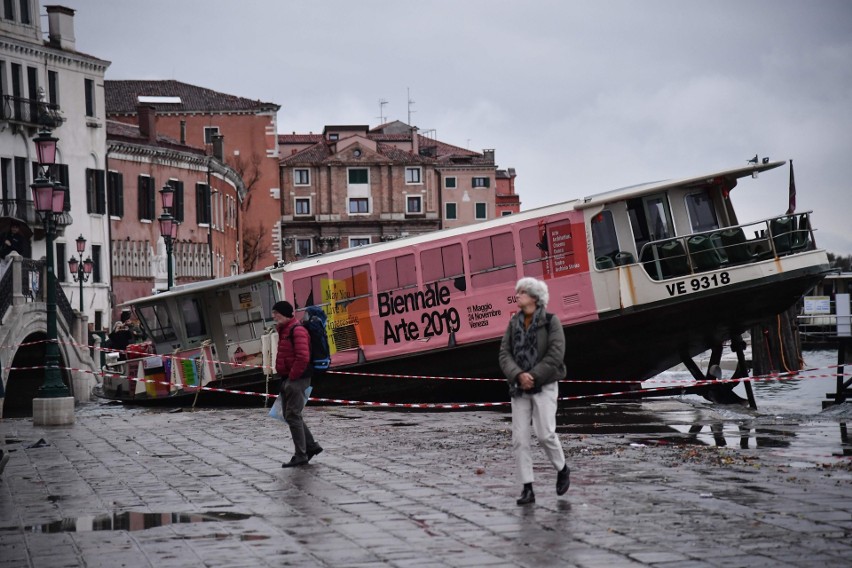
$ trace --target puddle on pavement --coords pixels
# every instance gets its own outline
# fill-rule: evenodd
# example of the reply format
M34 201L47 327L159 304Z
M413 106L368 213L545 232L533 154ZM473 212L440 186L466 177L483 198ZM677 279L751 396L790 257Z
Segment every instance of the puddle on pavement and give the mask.
M186 513L158 513L125 512L109 515L71 517L39 525L30 525L25 527L25 532L38 533L80 532L121 530L130 531L136 531L173 524L232 521L246 520L251 515L228 512Z

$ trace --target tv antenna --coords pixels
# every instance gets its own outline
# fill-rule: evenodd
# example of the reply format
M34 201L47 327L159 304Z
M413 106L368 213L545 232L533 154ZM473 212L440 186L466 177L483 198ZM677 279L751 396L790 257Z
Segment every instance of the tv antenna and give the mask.
M410 127L412 124L411 117L412 113L417 112L412 110L412 105L415 104L415 101L411 99L410 94L410 90L411 89L407 88L408 110L408 118L407 123Z
M379 101L380 113L379 118L378 116L380 122L379 123L380 125L385 123L385 118L383 110L385 105L388 104L388 101L382 98Z

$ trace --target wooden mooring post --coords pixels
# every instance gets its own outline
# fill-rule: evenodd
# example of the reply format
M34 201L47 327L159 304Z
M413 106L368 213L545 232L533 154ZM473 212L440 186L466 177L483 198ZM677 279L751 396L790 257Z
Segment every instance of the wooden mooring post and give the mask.
M797 372L803 368L804 362L802 357L801 342L797 321L797 307L793 306L788 310L762 322L753 328L751 332L752 358L752 375L759 376L775 373Z

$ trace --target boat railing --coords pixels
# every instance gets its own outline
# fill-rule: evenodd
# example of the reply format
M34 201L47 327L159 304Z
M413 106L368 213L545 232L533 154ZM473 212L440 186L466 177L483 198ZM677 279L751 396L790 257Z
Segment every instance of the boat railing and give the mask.
M648 242L640 250L640 262L649 276L656 281L716 270L727 267L751 263L785 256L816 248L810 218L812 211L764 219L759 221Z

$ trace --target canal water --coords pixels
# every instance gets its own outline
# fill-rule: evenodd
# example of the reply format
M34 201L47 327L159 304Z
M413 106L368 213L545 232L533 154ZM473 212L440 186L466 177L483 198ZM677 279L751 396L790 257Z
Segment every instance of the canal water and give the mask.
M837 350L803 351L804 371L798 374L796 378L782 378L775 380L761 380L753 382L753 389L758 408L760 414L792 414L804 416L815 415L823 412L822 404L828 393L835 393L837 381L836 374ZM643 386L653 386L658 383L681 380L688 381L693 379L688 371L667 371L657 376L654 380L645 382ZM733 391L742 398L746 398L746 389L741 383ZM852 365L846 365L845 373L852 371ZM732 376L730 372L724 372L724 377Z

